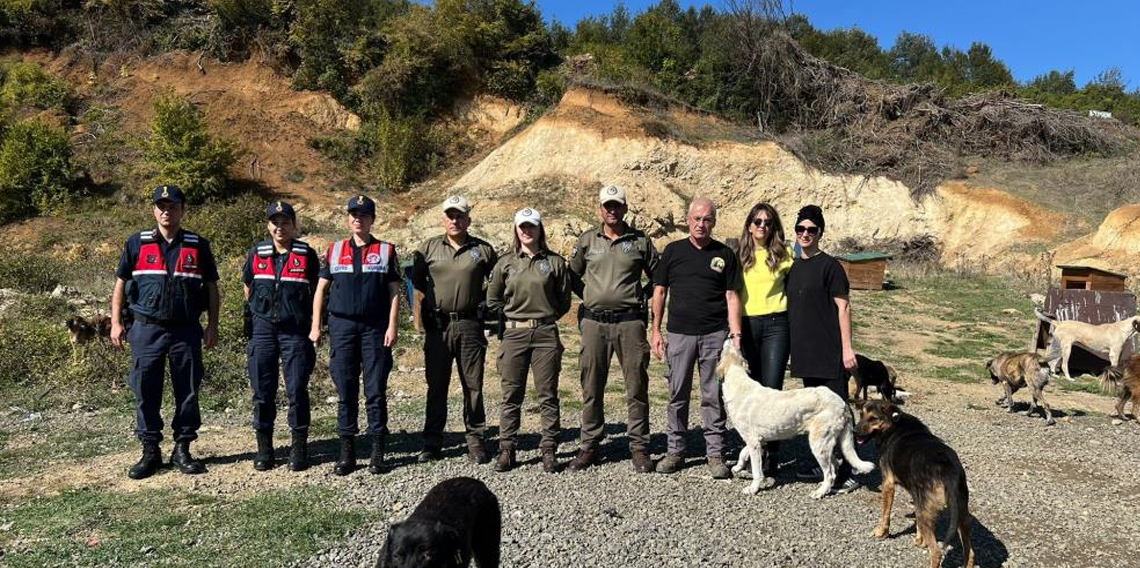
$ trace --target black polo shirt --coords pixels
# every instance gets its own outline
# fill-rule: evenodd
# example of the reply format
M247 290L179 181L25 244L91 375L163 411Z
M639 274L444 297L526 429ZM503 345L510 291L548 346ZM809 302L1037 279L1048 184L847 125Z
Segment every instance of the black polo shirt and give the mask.
M719 241L711 240L704 248L697 248L688 237L666 245L653 277L654 284L669 288L667 331L687 335L704 335L728 329L728 312L726 294L728 290L741 290L743 282L739 261L734 251Z

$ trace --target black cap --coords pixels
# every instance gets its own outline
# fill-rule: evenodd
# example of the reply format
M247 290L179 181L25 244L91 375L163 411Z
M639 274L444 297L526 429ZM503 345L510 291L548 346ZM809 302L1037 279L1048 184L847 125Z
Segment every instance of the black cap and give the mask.
M167 200L176 203L181 204L185 202L185 197L182 191L179 187L172 185L160 185L154 189L153 194L152 203L156 204L162 200Z
M294 208L289 203L280 201L278 201L269 203L267 210L267 220L277 215L283 215L295 220L296 216Z
M347 206L347 212L360 212L375 217L375 202L366 196L360 194L349 199Z

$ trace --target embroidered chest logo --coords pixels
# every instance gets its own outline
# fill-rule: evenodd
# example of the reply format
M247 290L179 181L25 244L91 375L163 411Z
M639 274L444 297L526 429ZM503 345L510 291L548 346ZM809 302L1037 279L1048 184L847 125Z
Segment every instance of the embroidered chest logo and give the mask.
M368 253L365 260L369 264L376 264L380 262L381 258L380 254L376 253Z
M259 262L257 266L259 270L263 270L267 269L268 266L266 262Z
M295 267L299 267L301 264L300 259L296 258L294 258L292 262L293 266Z
M193 253L186 252L184 256L183 263L184 268L195 268L195 258Z
M472 262L478 262L482 257L481 251L476 248L470 250L469 253Z
M146 258L147 263L151 263L151 264L159 262L158 261L158 256L153 254L149 254Z
M544 276L548 276L552 271L552 267L549 261L544 260L539 262L537 266L540 273Z
M633 242L631 241L625 241L621 243L621 248L624 253L629 253L633 248Z
M571 258L576 258L578 255L580 251L580 246L577 244L575 244L572 249L571 254Z
M725 259L718 257L714 257L710 263L710 268L718 273L722 273L725 267Z

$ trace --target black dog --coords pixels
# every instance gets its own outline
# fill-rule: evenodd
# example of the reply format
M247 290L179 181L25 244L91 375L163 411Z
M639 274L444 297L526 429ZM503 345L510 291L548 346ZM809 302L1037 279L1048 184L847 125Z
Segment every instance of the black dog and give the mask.
M899 403L900 401L896 395L896 385L897 375L893 368L879 361L856 354L857 369L850 374L855 380L855 391L852 395L853 399L867 400L868 386L875 386L884 400Z
M501 516L498 500L483 482L469 477L455 477L441 482L432 488L406 521L391 526L377 565L378 568L443 567L469 566L473 557L480 568L493 568L499 566L500 554Z
M902 486L911 496L915 508L916 546L926 546L929 550L931 568L939 568L942 556L942 551L933 532L938 513L945 507L949 509L948 531L943 541L948 543L956 530L963 544L966 568L974 568L974 553L970 541L972 518L968 505L969 496L966 475L956 452L934 434L916 417L903 413L894 405L886 401L870 401L861 406L861 416L856 432L861 442L869 438L876 439L879 452L879 463L883 478L881 489L882 499L882 516L873 534L877 539L889 536L890 516L896 485Z

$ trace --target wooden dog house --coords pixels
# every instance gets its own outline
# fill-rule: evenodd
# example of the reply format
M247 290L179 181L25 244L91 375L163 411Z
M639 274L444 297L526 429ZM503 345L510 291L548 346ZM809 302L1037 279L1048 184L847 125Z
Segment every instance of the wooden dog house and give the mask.
M892 258L889 254L870 252L837 255L836 258L844 268L852 289L867 290L882 290L884 286L887 262Z
M1061 289L1069 290L1126 291L1126 276L1121 274L1093 267L1074 265L1058 265L1057 268L1061 269Z

